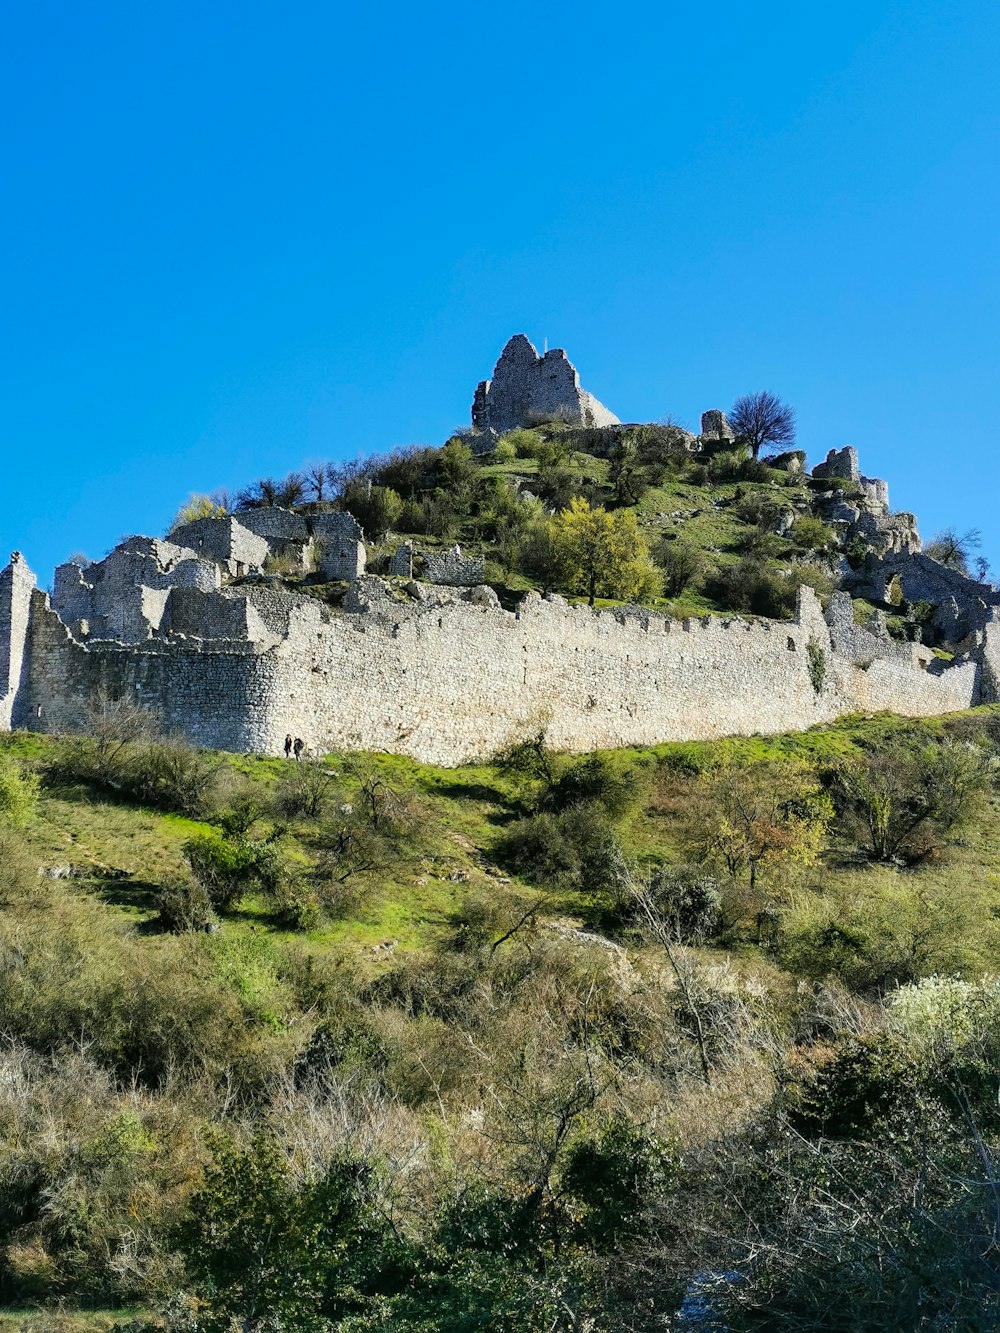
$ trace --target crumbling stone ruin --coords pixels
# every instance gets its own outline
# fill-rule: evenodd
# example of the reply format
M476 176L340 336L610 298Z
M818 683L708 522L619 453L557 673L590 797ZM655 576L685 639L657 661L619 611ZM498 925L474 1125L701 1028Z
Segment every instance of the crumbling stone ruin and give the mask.
M802 728L851 712L886 709L910 716L932 715L1000 699L1000 592L923 555L912 515L889 515L886 483L862 476L853 447L831 451L809 480L817 508L841 536L841 587L823 611L813 591L803 586L794 623L716 616L681 619L634 606L599 611L529 591L512 610L487 583L482 557L456 548L397 545L384 576L367 574L364 534L349 513L260 507L177 526L165 540L130 536L99 562L60 565L49 597L17 551L0 575L0 730L83 731L98 697L128 698L155 713L164 729L211 748L278 754L286 733L303 736L314 749L379 749L445 765L488 755L546 719L549 742L570 751ZM493 380L477 389L475 422L482 433L509 429L566 408L578 431L611 443L625 429L586 393L562 351L539 356L521 335L507 344ZM890 634L887 613L900 599L926 609L954 652L952 660ZM340 604L296 592L282 576L338 581L348 588ZM733 435L723 412L703 416L701 441L727 441ZM882 607L857 624L852 594ZM794 451L783 457L799 471L804 457ZM684 433L685 448L700 442Z
M492 378L477 385L472 408L472 430L489 439L510 430L533 425L542 421L559 419L573 425L596 427L618 424L618 419L593 396L580 388L578 373L562 349L551 349L541 356L524 334L517 334L509 340L496 364Z
M717 408L703 413L701 419L701 441L708 443L733 442L736 437L725 413Z

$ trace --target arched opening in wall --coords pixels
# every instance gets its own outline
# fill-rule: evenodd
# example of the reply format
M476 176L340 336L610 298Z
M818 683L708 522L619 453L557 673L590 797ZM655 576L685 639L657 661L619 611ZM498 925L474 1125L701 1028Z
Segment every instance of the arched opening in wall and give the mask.
M898 574L893 574L886 585L885 596L884 600L894 606L901 606L905 599L901 581Z

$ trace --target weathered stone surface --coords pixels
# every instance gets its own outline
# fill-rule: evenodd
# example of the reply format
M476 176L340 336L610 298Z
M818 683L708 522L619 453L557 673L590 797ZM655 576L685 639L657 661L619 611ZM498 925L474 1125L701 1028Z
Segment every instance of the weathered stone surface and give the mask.
M326 579L337 579L353 582L366 571L366 552L360 526L351 514L344 512L331 512L314 516L310 521L318 566L321 573Z
M278 753L289 730L318 750L363 748L403 753L446 765L492 752L547 717L551 744L574 750L805 727L849 711L887 709L918 716L967 707L981 698L981 665L1000 654L985 631L972 643L968 659L940 664L917 646L893 644L884 634L854 626L848 603L835 602L829 627L811 590L801 590L798 620L790 624L705 617L678 622L640 607L601 612L528 593L511 613L488 588L456 589L408 583L409 594L383 579L363 574L353 583L342 612L265 584L204 590L194 586L172 588L161 634L130 643L72 635L19 560L0 573L0 723L62 732L86 727L88 705L101 689L155 710L164 726L208 747ZM818 689L810 665L819 649L824 667Z
M562 349L552 349L541 356L524 334L517 334L509 340L496 364L492 379L480 383L476 389L472 409L473 430L487 436L557 418L573 425L596 427L618 424L618 419L590 394L580 388L578 373Z
M199 519L173 529L170 534L170 542L189 549L200 557L212 560L223 566L230 575L237 577L260 570L270 552L268 542L239 521L234 515Z
M30 649L29 637L31 600L36 588L35 578L20 552L14 551L5 569L0 572L0 732L27 725L27 684Z
M701 419L701 439L706 442L732 442L735 438L734 432L725 413L717 408L703 412Z
M428 582L439 585L462 587L473 587L483 584L485 579L485 566L482 557L466 555L459 549L417 549L409 543L402 543L393 554L389 563L389 573L407 578L416 573Z
M837 478L856 482L860 480L860 475L857 450L852 446L848 445L839 450L834 449L830 450L825 461L815 466L812 475L816 478Z

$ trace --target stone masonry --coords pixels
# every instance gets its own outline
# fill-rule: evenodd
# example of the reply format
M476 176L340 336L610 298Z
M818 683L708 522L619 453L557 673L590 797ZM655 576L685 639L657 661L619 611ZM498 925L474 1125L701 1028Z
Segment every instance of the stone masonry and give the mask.
M847 635L843 614L828 624L811 589L801 590L797 620L790 624L708 616L680 621L638 608L598 611L529 592L514 611L504 610L491 588L439 588L360 575L342 609L266 586L173 589L157 633L127 642L70 631L18 556L0 576L0 724L60 732L86 729L89 705L100 692L134 699L156 713L162 725L202 746L277 754L287 732L303 736L314 749L371 749L407 754L427 762L454 764L490 753L532 728L545 724L551 744L572 750L804 728L847 712L889 709L911 716L939 714L995 698L1000 634L987 631L952 664L920 649L902 651L875 631Z
M509 340L496 364L492 379L480 383L476 389L472 410L472 423L474 431L494 436L516 428L527 427L546 420L560 419L572 425L594 427L618 424L618 419L593 396L580 388L579 375L562 349L551 349L541 356L524 334L517 334Z

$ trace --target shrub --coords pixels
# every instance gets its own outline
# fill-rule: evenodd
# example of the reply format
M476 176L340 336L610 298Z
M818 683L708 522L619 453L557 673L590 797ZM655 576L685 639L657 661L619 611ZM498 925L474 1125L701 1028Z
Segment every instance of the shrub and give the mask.
M518 456L516 444L507 436L503 436L497 442L491 454L491 461L504 464L511 462Z
M923 860L956 828L974 818L992 784L996 762L975 745L952 742L926 746L900 740L863 755L843 766L835 776L834 790L843 831L874 860L890 862L900 858L913 863Z
M820 552L828 550L836 543L836 536L832 529L817 518L805 514L796 519L792 526L790 535L795 544L803 550Z
M289 818L304 816L315 818L322 816L337 793L337 775L325 766L325 760L302 762L295 764L279 783L274 800L275 809L282 815Z
M203 816L212 809L220 788L221 771L219 762L181 740L162 740L143 745L130 754L120 777L119 788L147 805L192 817Z
M203 884L197 881L178 881L163 888L156 899L161 923L166 929L176 932L205 930L215 919L212 903Z
M663 574L663 590L666 597L673 598L679 596L699 578L704 566L704 556L699 550L680 539L668 540L664 539L657 546L654 557Z
M544 444L543 437L539 431L528 429L519 429L507 433L500 437L497 447L503 446L507 449L513 449L515 457L533 459L537 458Z
M499 840L496 850L499 859L517 873L536 883L576 889L595 895L610 894L613 898L624 874L625 861L621 846L603 810L597 805L580 803L561 813L543 812L517 822Z
M37 802L39 783L37 775L24 769L11 757L0 754L0 827L4 824L17 828L23 828L33 816Z
M721 921L722 895L718 882L703 866L682 865L658 868L650 877L648 893L649 904L663 922L671 939L684 944L700 944L715 934Z
M589 803L604 810L611 817L617 819L627 813L640 799L641 791L635 766L622 756L594 753L569 764L551 785L544 801L553 810L559 811L584 803Z
M182 850L198 883L203 887L213 907L219 910L227 910L255 886L269 893L276 891L280 881L280 868L276 850L272 842L252 840L244 834L232 835L213 828L184 842Z
M342 507L355 518L362 528L367 538L376 542L383 540L386 534L401 518L403 511L403 501L397 492L390 487L372 484L368 481L358 480L346 488L341 499Z

